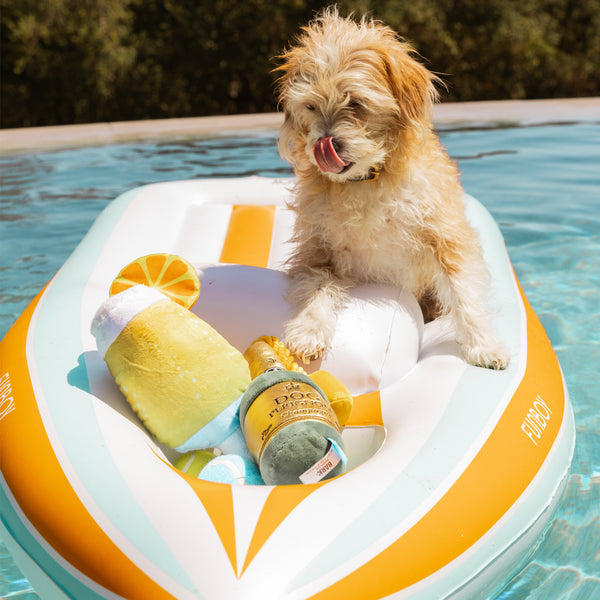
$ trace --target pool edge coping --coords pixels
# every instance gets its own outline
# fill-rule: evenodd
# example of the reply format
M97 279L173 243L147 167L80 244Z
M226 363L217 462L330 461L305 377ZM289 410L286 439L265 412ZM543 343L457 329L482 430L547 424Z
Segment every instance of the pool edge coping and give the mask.
M273 131L278 129L283 119L282 113L246 114L96 123L9 129L0 130L0 154L13 154L30 151L58 149L156 139L167 137L208 137L235 132ZM600 121L600 97L585 98L487 101L437 104L434 109L434 124L444 126L479 123L502 125L524 125L588 121Z

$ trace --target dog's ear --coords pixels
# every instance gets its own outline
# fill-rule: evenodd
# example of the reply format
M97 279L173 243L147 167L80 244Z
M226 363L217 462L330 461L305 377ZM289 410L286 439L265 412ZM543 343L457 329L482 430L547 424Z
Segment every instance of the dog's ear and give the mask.
M396 40L393 44L389 44L381 54L386 73L386 78L391 91L398 104L403 124L408 125L415 122L422 123L426 121L430 121L432 117L433 105L437 99L438 95L435 84L440 81L438 77L432 73L414 58L415 51L409 44Z
M288 105L289 96L294 75L298 68L298 59L297 54L292 48L276 58L280 63L271 72L280 74L275 83L275 89L278 100L278 108L283 111L284 120L279 132L278 145L280 154L284 159L293 164L294 162L293 152L295 135L295 125L292 113Z
M271 71L280 75L275 82L275 89L278 99L279 104L285 107L287 96L291 89L298 73L302 71L302 63L306 58L306 51L300 46L296 46L286 50L280 55L276 57L278 65Z

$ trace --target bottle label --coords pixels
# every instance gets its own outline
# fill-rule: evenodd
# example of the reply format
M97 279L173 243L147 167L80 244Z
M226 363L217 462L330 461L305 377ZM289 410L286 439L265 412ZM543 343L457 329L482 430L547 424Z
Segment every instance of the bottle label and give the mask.
M273 436L284 427L292 423L304 420L320 421L332 427L341 432L336 416L328 401L313 387L305 383L297 381L286 381L275 384L257 396L250 406L246 414L243 426L244 435L251 454L258 464L264 450Z

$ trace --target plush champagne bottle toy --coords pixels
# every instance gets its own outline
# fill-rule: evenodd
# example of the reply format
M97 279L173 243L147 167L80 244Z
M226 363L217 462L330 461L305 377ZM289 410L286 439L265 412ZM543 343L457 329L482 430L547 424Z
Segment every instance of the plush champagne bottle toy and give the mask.
M314 483L341 474L344 469L346 459L340 427L335 414L324 393L312 379L304 373L286 370L275 351L265 341L257 340L246 351L244 355L248 362L253 380L242 397L240 408L240 420L249 450L258 465L263 480L268 484Z

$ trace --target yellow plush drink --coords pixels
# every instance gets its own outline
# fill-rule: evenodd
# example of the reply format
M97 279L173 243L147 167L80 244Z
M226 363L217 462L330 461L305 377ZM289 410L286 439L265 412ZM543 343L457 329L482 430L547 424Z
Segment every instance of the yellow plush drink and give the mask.
M248 366L241 353L208 324L158 291L143 285L137 285L111 297L98 310L92 324L92 333L96 337L98 348L116 382L132 407L148 429L161 442L171 447L189 450L194 448L190 440L240 397L250 382ZM204 441L196 447L205 447L209 445Z

